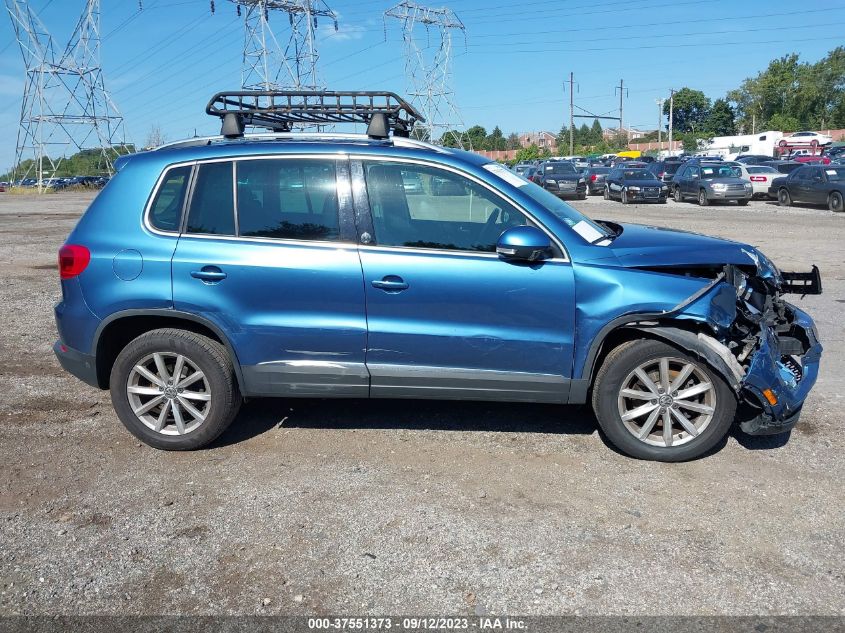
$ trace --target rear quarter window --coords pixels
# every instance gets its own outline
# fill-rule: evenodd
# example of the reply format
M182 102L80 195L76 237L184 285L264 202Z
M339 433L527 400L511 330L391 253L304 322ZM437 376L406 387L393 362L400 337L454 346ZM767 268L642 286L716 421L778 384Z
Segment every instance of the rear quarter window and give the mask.
M180 226L181 216L192 166L183 166L169 169L160 184L150 207L149 216L149 224L160 231L177 232Z
M190 233L222 235L231 236L235 234L234 208L233 163L229 161L203 164L199 166L189 211L186 231Z

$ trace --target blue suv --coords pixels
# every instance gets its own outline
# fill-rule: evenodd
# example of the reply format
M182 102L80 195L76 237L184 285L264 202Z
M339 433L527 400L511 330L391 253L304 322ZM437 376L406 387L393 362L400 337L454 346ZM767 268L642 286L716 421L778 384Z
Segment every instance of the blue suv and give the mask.
M223 120L222 136L188 141L121 158L117 173L85 212L59 253L62 299L54 309L60 338L54 349L63 367L89 384L110 390L116 412L131 434L160 449L194 449L211 443L235 418L242 400L261 397L461 399L575 404L590 403L607 438L628 456L665 461L688 460L714 448L736 421L747 434L772 434L791 430L818 375L821 348L812 318L783 299L784 292L820 293L819 272L782 273L753 246L685 232L591 220L536 184L477 154L435 146L407 137L422 117L392 93L237 93L216 94L207 110ZM288 133L285 129L303 123L367 122L367 135ZM243 135L245 125L268 128L268 133Z

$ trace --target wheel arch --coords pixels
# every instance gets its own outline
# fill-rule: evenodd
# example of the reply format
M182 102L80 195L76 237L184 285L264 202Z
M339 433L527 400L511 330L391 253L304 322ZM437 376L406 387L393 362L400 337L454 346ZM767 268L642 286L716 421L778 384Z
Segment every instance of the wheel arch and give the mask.
M706 364L720 375L735 393L739 393L742 376L742 369L726 347L708 335L705 327L697 327L694 322L674 320L647 324L633 321L610 323L601 331L591 345L583 366L580 379L573 381L569 403L588 403L595 378L605 359L612 350L625 343L638 340L659 340L669 344L681 351L692 355Z
M205 318L189 313L167 309L158 310L126 310L111 315L102 321L95 332L92 352L95 356L98 387L104 389L108 388L111 369L119 353L130 341L146 332L162 328L178 328L206 336L224 346L232 361L238 385L243 394L244 384L240 364L236 353L229 339L217 325Z

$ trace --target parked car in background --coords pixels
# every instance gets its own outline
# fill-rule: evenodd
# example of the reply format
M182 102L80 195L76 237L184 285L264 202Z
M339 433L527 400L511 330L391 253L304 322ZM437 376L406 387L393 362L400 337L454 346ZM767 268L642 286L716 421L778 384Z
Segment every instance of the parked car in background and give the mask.
M522 176L531 182L537 182L540 174L540 165L530 165L523 170Z
M833 142L833 137L812 131L800 131L781 139L777 144L781 147L786 147L792 145L809 145L813 147L828 145Z
M648 165L647 168L658 180L660 180L670 188L669 190L670 196L673 192L671 186L672 180L675 174L683 163L677 160L664 160L662 161L657 161Z
M845 156L845 145L836 145L825 148L823 155L827 156L833 161Z
M538 176L535 182L551 193L559 197L576 197L581 200L586 199L587 191L586 181L581 171L577 170L574 164L569 161L550 161L543 164L538 172Z
M798 150L789 155L787 159L805 164L829 164L831 161L830 157L813 153L807 150Z
M826 205L831 211L842 212L845 195L845 166L825 166L803 165L786 176L774 180L768 194L777 198L780 206L790 206L795 203Z
M770 162L775 159L770 155L750 155L740 155L735 158L735 162L742 163L748 165L757 165L764 164Z
M761 165L741 165L737 167L739 169L741 178L751 183L752 187L752 197L755 198L769 197L769 189L773 180L783 175L774 168Z
M673 190L675 201L680 202L687 198L695 198L701 206L706 206L716 201L735 201L742 206L747 205L752 197L753 189L751 183L744 180L740 177L740 167L721 163L701 163L690 161L677 172L673 180Z
M605 183L607 175L612 169L608 167L591 167L581 171L586 181L587 189L587 193L590 195L598 195L603 194L605 187Z
M520 163L515 165L513 169L515 173L524 176L526 171L535 165L531 163Z
M783 174L788 174L802 165L802 164L796 161L782 160L773 160L762 164L773 168Z
M667 202L669 188L663 181L658 179L651 171L643 168L634 169L626 167L615 167L607 176L604 193L605 200L618 199L624 204L635 202L648 202L663 203Z

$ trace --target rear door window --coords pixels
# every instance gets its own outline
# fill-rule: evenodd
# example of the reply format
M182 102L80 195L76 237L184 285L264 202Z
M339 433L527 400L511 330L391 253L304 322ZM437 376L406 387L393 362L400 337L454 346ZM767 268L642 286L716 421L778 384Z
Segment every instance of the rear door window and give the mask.
M189 165L168 169L157 191L150 207L149 216L149 221L152 226L162 231L175 232L179 230L183 206L192 167Z
M337 188L336 161L332 159L264 159L260 160L245 160L237 162L237 197L239 232L240 236L315 241L336 241L340 239Z
M233 163L230 161L200 164L199 166L189 210L186 229L187 233L233 236L235 232L233 185Z

